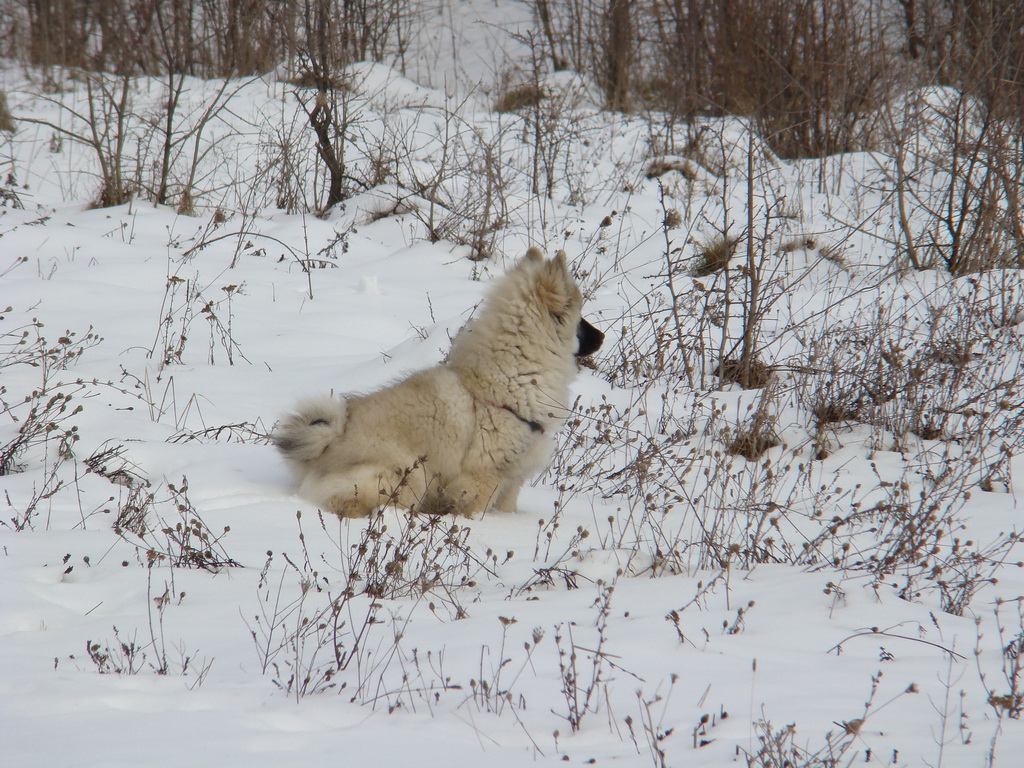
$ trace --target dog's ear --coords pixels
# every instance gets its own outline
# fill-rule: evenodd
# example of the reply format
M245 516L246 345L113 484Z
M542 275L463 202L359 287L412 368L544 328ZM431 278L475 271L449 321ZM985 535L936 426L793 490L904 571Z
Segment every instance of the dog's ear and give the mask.
M572 303L572 295L571 280L566 263L564 251L560 251L554 258L543 263L537 274L535 288L538 299L556 321L563 324L566 320Z
M540 249L532 245L527 251L523 262L529 262L538 263L543 261L544 255Z

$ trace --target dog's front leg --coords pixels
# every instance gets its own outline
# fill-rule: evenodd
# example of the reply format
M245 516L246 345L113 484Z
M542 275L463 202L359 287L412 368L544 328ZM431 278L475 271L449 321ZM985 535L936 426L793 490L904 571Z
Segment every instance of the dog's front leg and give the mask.
M517 512L517 502L522 483L517 481L506 485L500 492L494 505L496 509L502 512L513 513Z
M452 512L468 517L473 517L491 507L497 495L499 483L496 478L476 475L464 475L448 484L444 492L453 505Z

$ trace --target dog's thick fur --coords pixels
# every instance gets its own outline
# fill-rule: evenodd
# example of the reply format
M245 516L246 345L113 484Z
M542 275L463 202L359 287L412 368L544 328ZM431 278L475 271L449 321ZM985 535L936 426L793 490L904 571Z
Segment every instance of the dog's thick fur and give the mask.
M582 296L567 267L563 251L548 261L533 247L521 261L492 288L480 312L457 334L446 362L418 373L375 393L338 400L326 397L307 401L281 423L273 438L298 478L300 493L322 508L346 517L366 516L385 503L434 514L448 512L472 515L491 507L514 512L521 484L545 465L553 445L552 436L567 415L569 387L578 367L574 357L594 353L600 346L604 335L581 318Z

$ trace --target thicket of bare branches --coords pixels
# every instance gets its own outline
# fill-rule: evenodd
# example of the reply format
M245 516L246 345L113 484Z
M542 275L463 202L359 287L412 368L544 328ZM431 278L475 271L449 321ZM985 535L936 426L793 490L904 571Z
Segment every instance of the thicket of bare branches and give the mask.
M551 70L569 69L591 76L603 90L607 107L617 110L656 108L687 120L700 114L747 116L779 157L818 157L870 147L878 135L877 108L895 93L909 86L952 86L987 105L996 120L1021 124L1024 106L1024 6L1014 0L886 0L870 3L844 0L533 0L537 37ZM75 67L124 74L186 74L209 78L259 74L285 64L290 76L325 93L338 84L338 71L349 62L364 60L401 62L425 5L419 0L14 0L0 9L3 54L39 66Z
M193 0L13 0L0 9L0 27L3 31L4 54L37 66L75 67L124 74L164 75L170 72L210 78L261 74L313 50L332 61L378 60L402 52L409 21L419 4L409 0Z
M875 133L874 110L895 90L910 85L948 85L961 89L999 111L998 118L1020 120L1024 96L1024 6L1013 0L890 0L866 4L850 0L587 0L534 0L535 14L554 69L572 69L592 75L602 87L610 109L645 107L663 108L684 119L700 115L747 115L780 157L822 156L869 146Z

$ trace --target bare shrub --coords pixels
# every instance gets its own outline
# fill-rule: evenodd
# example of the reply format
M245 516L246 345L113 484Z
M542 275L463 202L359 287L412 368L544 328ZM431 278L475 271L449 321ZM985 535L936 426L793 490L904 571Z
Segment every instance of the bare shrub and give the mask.
M748 768L837 768L851 765L860 757L854 747L864 740L864 726L872 717L902 697L918 693L918 685L911 683L906 689L881 704L875 702L883 675L879 672L871 678L871 691L862 714L849 720L836 722L837 730L827 732L817 747L804 746L805 740L798 737L796 724L791 724L779 729L774 728L768 720L764 719L755 722L756 746L755 751L742 750Z
M58 147L65 141L84 147L95 162L83 170L98 177L93 202L97 207L117 206L141 196L157 204L173 204L181 214L193 215L203 198L215 190L220 182L216 175L218 155L226 135L213 136L213 127L236 94L250 83L224 80L207 94L182 74L168 73L157 86L163 91L154 101L147 80L134 76L82 70L76 73L56 94L32 94L58 109L59 117L52 120L25 115L18 119L53 131L52 147ZM205 95L193 96L197 90Z
M297 698L335 688L340 674L351 669L352 675L340 681L339 690L348 688L352 700L372 704L378 699L387 669L394 661L403 661L399 651L401 629L395 629L394 643L378 655L365 645L384 621L378 617L385 602L412 599L412 607L426 600L428 609L437 616L443 608L453 620L467 615L458 592L475 585L474 575L492 570L498 559L489 552L485 561L478 558L467 545L469 529L451 524L449 518L420 516L386 509L373 514L352 544L338 543L339 564L312 564L301 533L302 557L293 559L283 555L287 566L275 588L267 582L273 556L270 552L259 583L260 612L249 626L264 672L274 670L276 685ZM287 599L283 581L288 571L299 577L299 595ZM389 533L388 523L400 526L396 537ZM318 524L327 531L321 514Z
M83 461L75 455L80 436L75 416L83 411L82 401L96 389L114 386L106 382L69 377L68 371L87 350L103 341L90 330L82 336L67 330L53 342L45 337L42 323L34 319L29 323L0 334L0 366L3 382L0 386L0 454L0 475L30 470L42 476L33 483L31 493L17 503L8 494L7 501L14 515L0 523L18 530L33 529L45 506L64 489L75 487L83 470L103 474L101 467L116 463L116 459L104 460L99 449ZM48 514L44 525L49 526Z
M575 147L589 142L586 122L579 120L578 107L593 100L589 82L568 72L550 73L544 43L532 32L515 37L522 44L530 48L530 60L522 71L506 72L503 91L511 102L516 102L516 116L520 118L521 140L528 148L527 168L523 168L522 161L513 160L525 173L530 183L530 193L554 201L557 193L567 191L570 204L584 205L588 191L586 185L575 179L571 165ZM546 228L547 209L542 207L540 227Z
M354 102L347 94L350 89L346 84L339 87L319 87L313 96L296 93L306 113L315 138L315 145L326 175L326 194L320 210L325 212L349 197L351 184L355 179L349 174L346 157L347 136L354 116L350 108Z
M79 339L74 332L67 331L54 342L48 341L42 334L43 323L33 320L30 324L0 334L0 370L8 369L7 382L11 381L14 374L25 374L30 368L34 382L31 391L16 402L8 402L3 396L8 394L6 383L0 386L0 416L5 416L8 423L0 427L0 476L22 470L21 461L27 454L41 452L44 480L36 489L31 500L9 522L17 530L30 529L39 510L39 504L55 495L66 484L59 474L61 465L72 458L79 435L72 418L83 410L77 399L86 389L86 383L80 380L65 382L59 378L86 350L102 341L90 331Z
M290 35L296 26L296 2L277 3L270 0L229 0L225 3L214 0L200 0L197 5L170 3L169 13L180 36L190 73L216 77L234 77L266 73L280 62L283 51L287 50Z
M90 640L86 641L86 650L88 658L95 666L98 674L136 675L142 670L146 657L144 650L138 645L136 637L128 638L122 638L116 626L113 627L114 638L113 642L108 641L103 644Z
M879 82L884 82L889 61L875 36L880 23L862 4L845 0L826 2L746 2L737 14L721 9L716 49L734 60L713 98L729 113L752 114L760 133L778 156L785 158L827 156L871 145L872 111L879 99ZM744 29L759 29L759 45L726 47Z
M696 131L704 152L716 155L710 162L724 166L722 184L708 188L699 209L693 212L691 197L684 197L688 217L671 205L682 194L658 179L664 215L661 228L664 237L663 268L624 319L615 358L603 357L615 367L604 372L614 381L637 383L655 377L665 380L678 376L695 388L736 383L747 389L766 387L772 370L763 325L787 324L785 303L804 278L815 270L814 263L792 268L782 247L794 215L776 159L759 138L739 122L717 121ZM742 189L744 218L738 221L733 210ZM670 233L675 228L684 229L685 241ZM733 189L736 175L744 186ZM669 141L672 137L661 135L655 141ZM689 275L684 274L682 265L689 263ZM641 368L632 371L632 363L639 363ZM714 234L700 233L705 226ZM682 223L689 219L689 233Z
M277 120L266 120L261 127L257 162L254 177L247 191L250 197L241 201L240 209L246 214L270 204L290 214L315 211L317 204L313 191L308 188L307 179L315 173L314 167L316 152L305 132L303 123L283 111Z
M862 318L854 317L849 322L826 329L810 339L805 356L799 364L800 371L795 379L794 386L798 402L815 419L815 427L819 431L828 425L851 421L872 422L885 406L899 396L906 396L910 383L911 370L907 363L908 330L882 306Z
M392 511L385 507L371 515L357 542L339 552L349 588L376 598L389 600L406 598L429 599L431 610L444 608L454 620L467 616L460 593L463 589L474 587L481 574L491 574L497 562L497 555L489 550L480 558L469 545L470 529L452 522L451 516L418 515Z
M584 718L588 713L596 711L607 686L606 676L610 667L625 671L611 659L604 649L607 638L607 623L615 585L602 585L595 605L598 611L595 627L596 637L593 642L588 642L589 647L578 644L574 637L573 624L565 625L563 638L563 625L556 625L554 639L557 650L562 694L566 706L565 717L574 733L579 731ZM581 652L586 654L586 659L580 657Z
M786 407L789 385L774 382L746 401L746 410L734 413L712 393L684 395L674 389L676 379L648 379L632 405L601 403L570 418L551 470L564 504L579 492L595 492L619 505L615 514L595 523L589 533L603 546L627 550L625 572L670 573L693 567L747 567L764 562L822 564L868 571L880 583L890 584L905 599L933 598L943 610L962 615L1018 545L1017 534L1003 534L984 543L963 535L963 508L974 492L1009 490L1010 457L1021 451L1019 409L1009 408L1020 377L1020 341L1013 325L996 328L988 318L1016 318L1018 291L1004 274L918 297L911 311L899 306L867 311L848 325L831 327L808 341L809 354L791 377L799 405L812 416L813 459L825 458L832 444L827 436L848 423L874 425L878 447L902 446L908 459L897 481L879 478L877 487L845 487L820 471L801 449L781 445L777 413ZM675 361L671 356L651 374L664 376ZM569 580L574 567L571 559L559 566ZM625 366L641 364L631 354Z
M911 601L934 595L943 611L962 616L978 592L993 582L994 574L1006 564L1021 538L1016 532L1002 533L984 544L964 537L963 509L972 496L975 466L971 461L950 462L949 458L920 454L920 465L910 465L895 482L880 479L876 490L856 488L846 513L832 515L818 534L804 542L797 562L812 563L826 558L836 566L869 572L878 585L889 584L899 597Z
M68 122L54 123L48 120L23 116L18 117L24 122L46 126L56 135L87 147L98 164L99 188L95 194L94 203L97 207L119 206L131 199L135 192L128 155L129 140L137 128L139 117L133 113L132 96L132 80L130 76L87 71L81 73L85 94L75 91L57 96L40 95L42 99L57 107Z
M123 636L115 625L113 631L114 641L86 641L86 655L99 674L110 674L130 676L139 674L148 667L154 673L160 675L176 674L185 677L195 674L195 679L189 686L191 690L202 685L209 673L213 662L205 659L197 659L194 654L189 655L181 645L178 650L179 658L173 666L167 656L162 634L152 631L150 641L145 643L139 640L137 631L130 636ZM155 599L160 617L170 600L163 596Z
M355 84L347 67L355 62L370 60L379 61L388 56L402 57L415 6L401 0L385 2L340 2L336 0L298 0L296 31L290 41L292 80L297 87L295 93L306 114L315 139L316 150L326 175L326 192L320 211L326 211L351 196L354 183L362 185L349 168L348 148L350 133L362 117L354 92Z
M794 387L798 402L814 417L816 429L843 422L860 422L884 429L902 446L909 435L924 440L944 440L972 446L975 460L994 462L996 447L1004 443L1015 445L1018 426L1013 410L1007 408L1019 375L1022 340L1014 324L1006 324L1021 312L1019 278L1013 273L994 273L953 282L901 305L873 308L808 339L806 354L798 361Z
M166 564L172 568L195 568L217 573L227 567L242 567L239 563L228 555L222 542L231 529L227 525L218 536L210 530L189 498L187 479L183 478L179 485L165 483L167 497L162 497L149 491L147 484L137 483L128 487L128 492L120 503L113 530L124 540L136 547L148 569L161 564ZM174 511L172 515L164 511L168 506Z
M486 645L481 647L480 671L476 678L471 678L468 684L469 694L464 704L470 702L475 705L478 711L500 715L507 710L513 711L526 709L526 700L521 694L517 696L513 693L513 689L527 667L533 667L533 653L545 636L544 630L538 626L533 629L529 639L523 642L525 657L517 670L512 668L513 659L510 652L509 631L518 621L513 618L498 616L502 629L502 635L497 654L497 664L492 664L489 670L485 669L484 658L488 649ZM451 678L445 678L442 682L447 686L451 686Z
M305 696L320 693L336 687L335 676L346 669L357 657L363 643L379 622L376 616L381 606L371 600L357 600L354 591L346 589L332 590L329 581L311 566L307 554L298 564L283 554L286 565L276 586L271 585L268 578L274 555L268 551L268 558L261 574L258 586L259 611L248 625L263 673L273 671L275 685L298 700ZM285 590L285 577L290 572L298 578L298 594L292 598Z
M424 114L409 122L400 115L388 116L369 167L371 175L383 163L397 186L387 186L378 191L388 195L388 203L381 215L409 215L421 223L425 238L432 242L446 240L470 247L470 260L481 261L494 254L496 240L510 218L509 198L511 182L505 171L507 137L517 127L506 122L476 124L463 114L463 104L451 101L437 114ZM411 150L410 137L421 143L420 150L429 149L430 163L422 163Z
M786 477L797 466L791 450L783 448L778 456L762 453L774 444L775 419L768 407L775 399L771 395L735 418L706 396L694 397L687 406L665 398L663 413L649 413L638 405L622 409L607 403L568 421L564 442L550 470L562 494L563 504L579 492L597 493L621 506L591 532L603 548L622 549L629 553L623 567L624 572L658 575L684 572L687 568L748 567L761 562L792 562L802 551L788 540L787 530L798 541L805 511L800 478ZM821 488L821 497L843 496L843 491ZM754 460L738 455L749 448Z
M216 362L218 350L222 350L229 365L234 365L236 355L248 362L234 338L232 330L233 318L232 302L235 295L244 292L244 285L231 284L220 287L220 295L210 292L212 285L205 286L200 283L198 274L191 278L182 278L177 273L168 275L157 334L147 355L159 359L159 369L182 363L193 322L200 317L208 322L209 338L207 361L212 365Z
M205 77L238 77L269 72L283 60L299 58L311 43L326 46L348 61L395 59L401 61L420 12L420 4L403 0L372 2L368 0L195 0L189 3L178 0L114 1L102 3L75 0L59 3L17 0L23 11L14 31L26 30L29 34L11 35L8 53L44 67L80 67L131 74L166 74L170 72Z
M36 64L72 66L85 85L86 98L48 97L68 118L54 123L26 116L26 120L48 126L60 137L87 146L96 157L100 181L95 203L101 207L119 205L131 199L145 180L145 192L157 203L173 202L182 213L192 213L199 194L198 182L203 176L202 162L216 147L216 141L204 140L203 132L242 84L227 79L267 71L284 60L295 82L314 89L313 97L301 98L326 176L325 197L319 209L327 210L348 196L356 179L348 172L345 145L352 116L346 111L347 99L339 95L347 78L344 67L356 61L403 55L419 5L399 0L384 3L299 0L277 3L266 0L231 0L225 3L202 0L185 4L172 0L149 0L139 3L71 3L72 14L59 13L48 3L21 0L40 15L38 29L46 29L32 58ZM138 115L131 91L138 75L160 76L164 81L166 96L153 116ZM186 75L226 78L223 87L208 103L189 111L197 117L185 118L184 87ZM142 144L134 165L128 155L132 141Z
M210 97L198 102L187 98L189 94L184 76L171 71L162 82L165 96L153 112L143 116L138 141L139 166L142 170L138 174L141 191L156 204L175 204L179 214L194 215L201 193L200 182L210 175L210 158L215 156L223 137L212 139L205 136L235 95L251 82L224 80ZM152 156L158 158L157 163L146 162ZM152 174L145 172L151 167Z
M420 6L407 0L386 0L382 3L366 0L296 0L289 6L292 22L287 38L288 51L301 76L311 76L318 88L324 84L324 79L332 76L349 63L360 61L381 61L390 57L399 61L403 59L411 33L415 26Z
M955 276L1024 264L1024 231L1020 222L1020 191L1024 170L1024 146L1020 141L1020 123L1016 117L1008 119L996 108L966 91L958 92L947 90L922 90L900 99L885 110L885 134L893 152L887 183L897 201L897 231L905 258L916 270L942 266Z
M1004 718L1019 719L1024 715L1024 612L1021 598L1013 600L997 600L993 612L995 617L1000 650L1001 671L1001 679L997 687L989 682L989 676L982 670L981 633L978 634L978 645L975 655L979 665L979 675L988 695L988 703L1000 721ZM1008 622L1004 617L1003 610L1011 614ZM980 626L980 616L977 620Z

